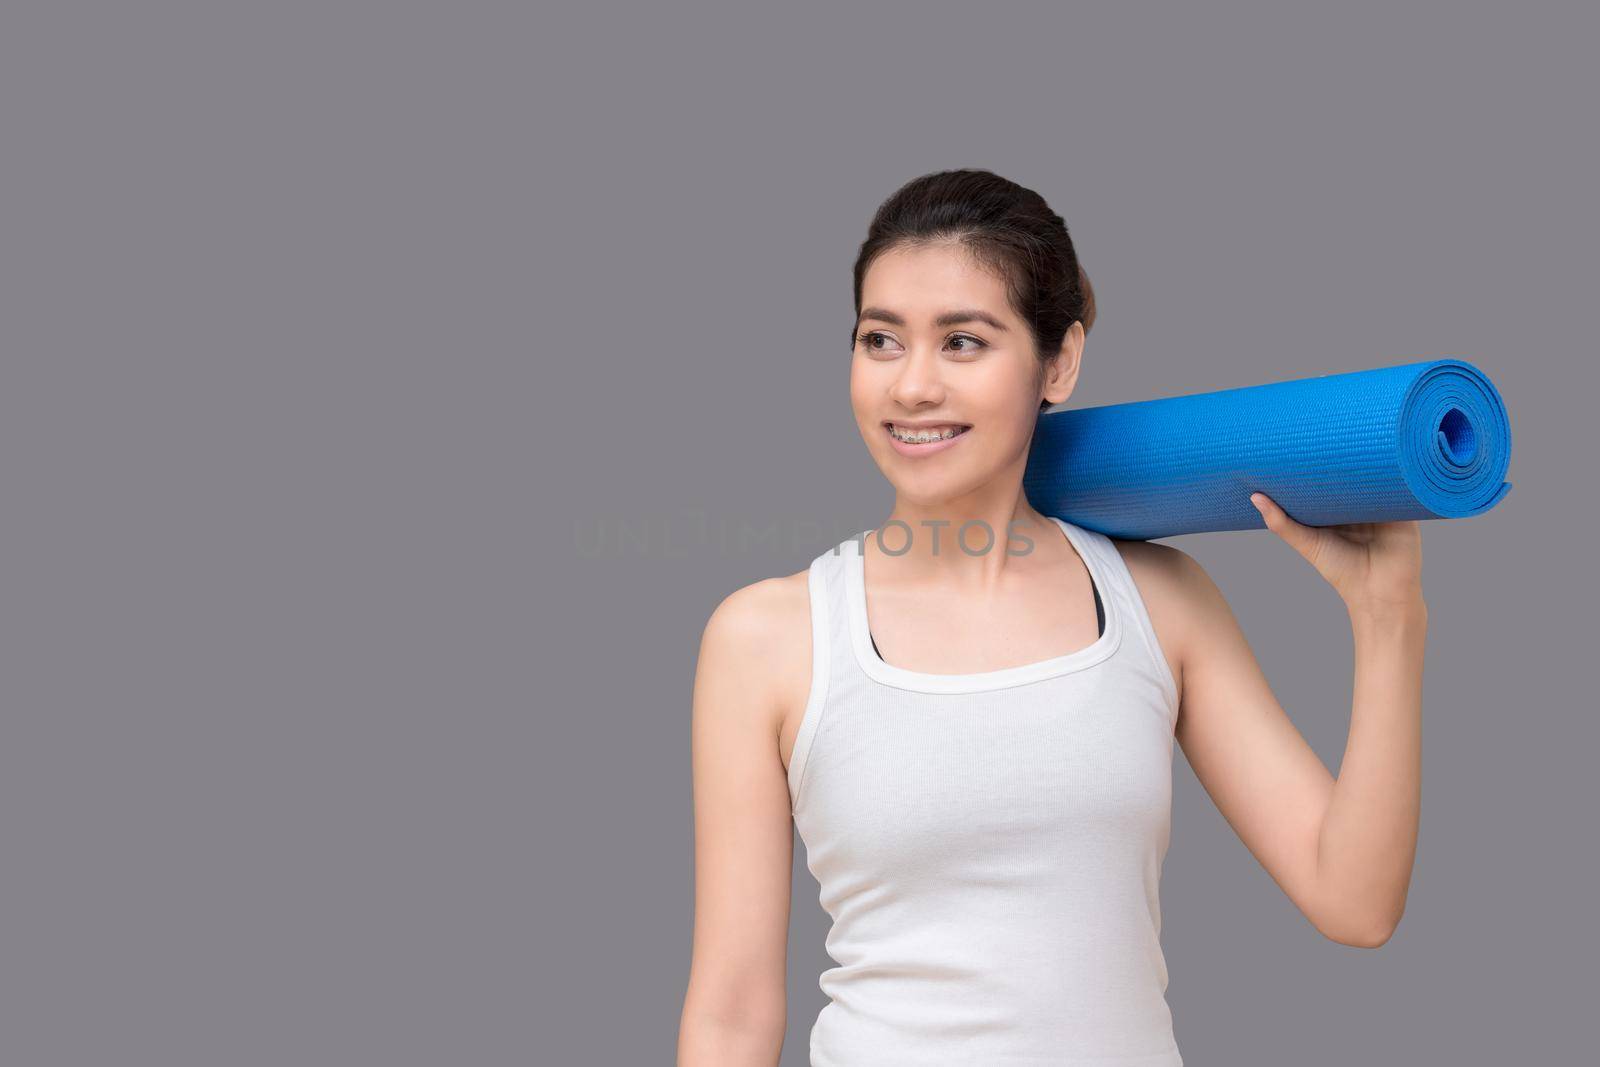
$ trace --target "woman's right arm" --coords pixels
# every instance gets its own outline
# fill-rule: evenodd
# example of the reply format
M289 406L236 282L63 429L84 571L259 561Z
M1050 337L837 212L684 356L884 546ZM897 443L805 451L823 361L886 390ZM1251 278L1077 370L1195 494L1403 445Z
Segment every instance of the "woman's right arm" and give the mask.
M691 732L694 823L694 919L690 973L680 1024L677 1067L772 1067L778 1063L786 1029L786 961L793 849L791 804L777 740L797 663L810 661L809 604L803 575L762 580L733 592L714 609L702 636L694 684Z

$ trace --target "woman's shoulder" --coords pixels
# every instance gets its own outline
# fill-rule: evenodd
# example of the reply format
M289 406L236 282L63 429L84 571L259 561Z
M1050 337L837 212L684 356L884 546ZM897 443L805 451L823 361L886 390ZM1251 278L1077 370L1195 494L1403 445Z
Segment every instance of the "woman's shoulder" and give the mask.
M809 622L809 601L808 568L793 573L760 579L740 587L725 596L712 612L711 620L732 633L749 637L780 637L784 631Z
M1162 609L1176 627L1186 628L1208 622L1208 612L1214 610L1218 587L1204 566L1190 554L1172 545L1148 541L1130 541L1108 538L1121 556L1149 608Z
M781 717L794 706L796 693L803 704L810 683L811 637L808 568L793 573L760 579L735 589L718 603L707 622L702 640L702 660L709 656L748 683L753 698Z
M1165 587L1181 584L1183 570L1190 565L1199 565L1186 552L1172 545L1153 541L1119 539L1108 535L1107 539L1118 552L1141 587L1147 582Z

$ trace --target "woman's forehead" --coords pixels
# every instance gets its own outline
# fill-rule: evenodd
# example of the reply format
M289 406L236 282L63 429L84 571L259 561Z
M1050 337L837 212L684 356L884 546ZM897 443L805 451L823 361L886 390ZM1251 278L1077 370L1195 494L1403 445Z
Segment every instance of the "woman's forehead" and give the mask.
M951 325L953 315L976 312L1002 323L1013 318L1003 281L965 256L956 256L929 248L920 252L897 251L875 261L864 279L862 295L862 320L872 311L876 318L895 325Z

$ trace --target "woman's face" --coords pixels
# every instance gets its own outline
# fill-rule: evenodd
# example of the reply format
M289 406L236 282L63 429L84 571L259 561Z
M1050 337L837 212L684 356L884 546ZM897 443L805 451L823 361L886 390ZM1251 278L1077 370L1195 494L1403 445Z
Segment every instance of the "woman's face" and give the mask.
M952 499L974 491L1014 466L1019 480L1043 398L1058 404L1072 392L1083 331L1075 324L1041 391L1037 352L1027 325L1011 309L1001 280L983 268L958 244L893 249L875 259L865 275L851 369L851 400L858 427L876 463L903 497L923 503ZM900 441L890 427L909 434L924 430L918 441ZM943 439L954 428L958 435Z

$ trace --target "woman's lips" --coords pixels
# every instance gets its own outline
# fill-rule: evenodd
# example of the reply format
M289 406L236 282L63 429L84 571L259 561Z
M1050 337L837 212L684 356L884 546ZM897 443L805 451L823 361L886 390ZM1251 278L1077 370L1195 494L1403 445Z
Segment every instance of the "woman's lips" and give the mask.
M971 426L952 437L939 439L926 443L916 444L905 442L895 436L887 423L883 425L883 430L895 451L905 456L921 458L948 449L964 439L971 432Z

